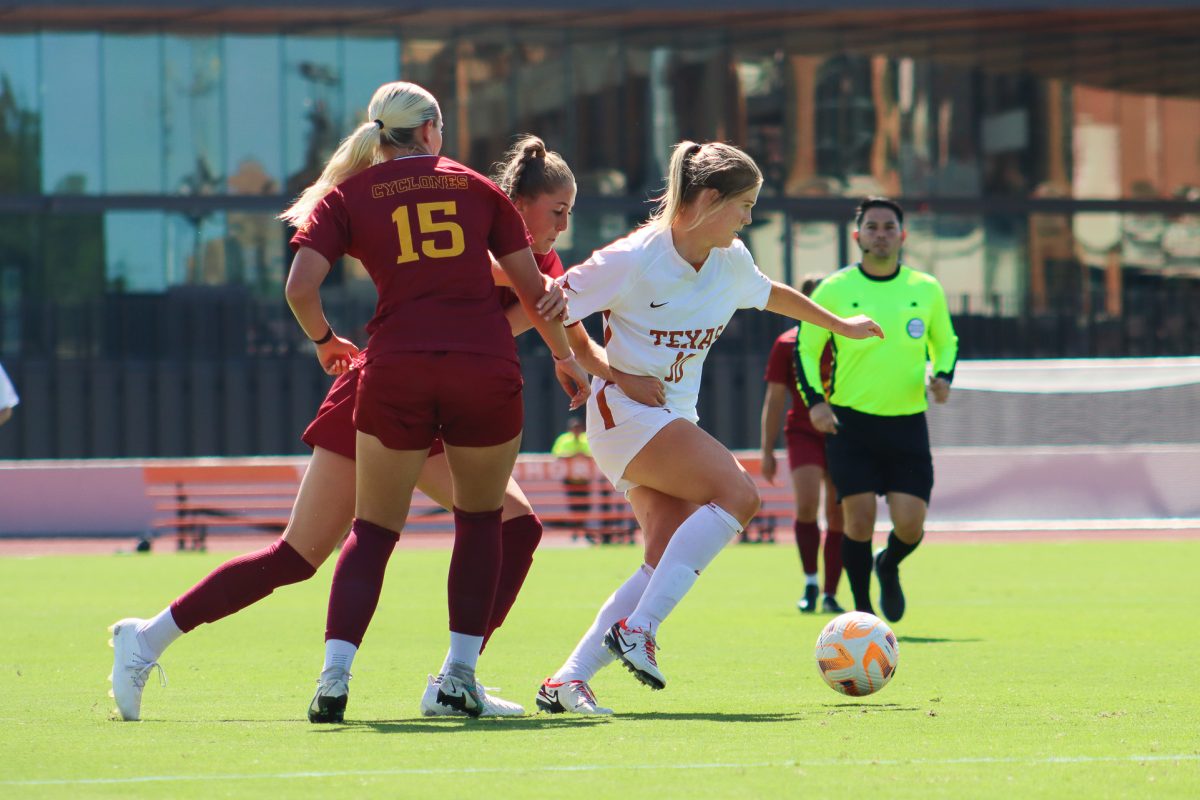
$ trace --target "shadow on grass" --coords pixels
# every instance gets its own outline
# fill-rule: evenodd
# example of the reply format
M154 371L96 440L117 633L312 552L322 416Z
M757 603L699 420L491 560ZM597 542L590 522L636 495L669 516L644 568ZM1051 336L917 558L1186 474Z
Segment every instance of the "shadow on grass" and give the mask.
M625 719L655 721L659 720L680 721L708 721L734 723L770 723L793 722L803 720L806 715L800 712L736 713L706 712L635 712L633 713L619 713L615 715L616 720Z
M545 729L549 728L606 724L611 718L573 715L569 717L539 715L523 717L474 719L461 717L420 718L409 719L348 721L341 724L313 725L314 731L322 733L357 732L372 732L386 734L421 733L453 733L464 729L522 731Z
M978 638L946 638L928 637L906 636L899 636L897 641L901 643L924 644L951 643L971 643L983 641Z
M821 704L820 708L828 709L828 713L850 712L855 711L863 713L870 711L905 712L910 712L923 710L914 706L904 706L894 703L848 702L844 703L831 703Z
M475 720L459 717L353 721L337 724L313 726L314 732L327 733L372 731L386 734L456 732L466 727L477 729L523 731L608 724L624 720L637 721L696 721L734 723L790 723L813 718L813 712L734 713L706 712L647 712L619 713L613 716L543 715L512 718L491 718Z

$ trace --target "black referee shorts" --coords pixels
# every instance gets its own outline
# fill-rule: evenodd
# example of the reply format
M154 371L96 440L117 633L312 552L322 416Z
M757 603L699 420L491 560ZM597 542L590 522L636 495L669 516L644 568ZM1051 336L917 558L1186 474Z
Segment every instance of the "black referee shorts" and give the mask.
M839 501L845 497L866 492L882 495L892 492L900 492L916 496L928 503L933 485L933 468L928 430L924 413L893 417L862 413L846 407L832 406L839 421L838 434L824 437L829 475L836 489Z

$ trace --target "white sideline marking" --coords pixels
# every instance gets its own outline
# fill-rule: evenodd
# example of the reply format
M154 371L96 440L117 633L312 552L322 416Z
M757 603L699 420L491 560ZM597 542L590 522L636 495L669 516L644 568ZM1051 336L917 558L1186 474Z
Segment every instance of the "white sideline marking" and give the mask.
M1200 518L1159 518L1155 519L1109 519L1015 520L943 521L926 521L925 529L937 532L974 532L1087 531L1178 530L1200 530ZM891 530L890 525L881 523L877 527L877 533Z
M85 785L131 784L157 782L200 781L280 780L291 779L422 775L511 774L535 772L595 772L615 768L610 764L585 765L475 768L418 768L375 770L317 771L279 773L204 775L145 776L122 778L91 778L0 781L0 785L11 786ZM772 762L620 765L624 770L662 770L780 768L871 766L1002 764L1042 765L1135 762L1200 761L1200 753L1115 756L1072 756L1037 758L1017 758L973 757L949 759L914 759L826 760Z

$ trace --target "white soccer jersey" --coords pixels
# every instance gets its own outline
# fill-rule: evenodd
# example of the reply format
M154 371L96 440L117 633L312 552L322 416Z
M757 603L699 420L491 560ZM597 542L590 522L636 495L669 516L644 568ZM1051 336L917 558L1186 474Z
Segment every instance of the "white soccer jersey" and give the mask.
M19 402L19 398L11 382L1 366L0 369L0 410L15 407Z
M694 422L698 420L696 409L703 362L737 308L765 308L772 282L757 268L749 251L739 239L727 248L714 249L698 272L676 252L670 231L646 226L596 252L587 261L567 271L558 281L567 293L570 325L598 311L604 311L604 341L610 365L626 373L658 377L665 382L666 406Z

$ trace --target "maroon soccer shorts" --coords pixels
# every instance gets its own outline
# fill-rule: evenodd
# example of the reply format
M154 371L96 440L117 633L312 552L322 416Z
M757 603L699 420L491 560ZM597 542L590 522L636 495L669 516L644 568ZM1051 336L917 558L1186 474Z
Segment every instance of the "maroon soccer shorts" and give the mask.
M802 431L785 431L785 437L787 448L789 470L793 470L799 467L811 465L826 469L825 440L824 435L818 432Z
M356 456L356 431L353 420L353 412L361 368L355 368L338 377L319 408L316 416L303 433L302 440L311 448L320 447L353 460ZM443 440L439 437L432 442L429 453L430 458L444 452Z
M363 368L355 403L354 423L357 430L375 436L390 449L413 450L429 447L439 433L446 444L465 447L485 447L503 444L518 436L523 428L522 376L518 364L506 358L462 352L431 352L392 353L380 358L374 358Z

